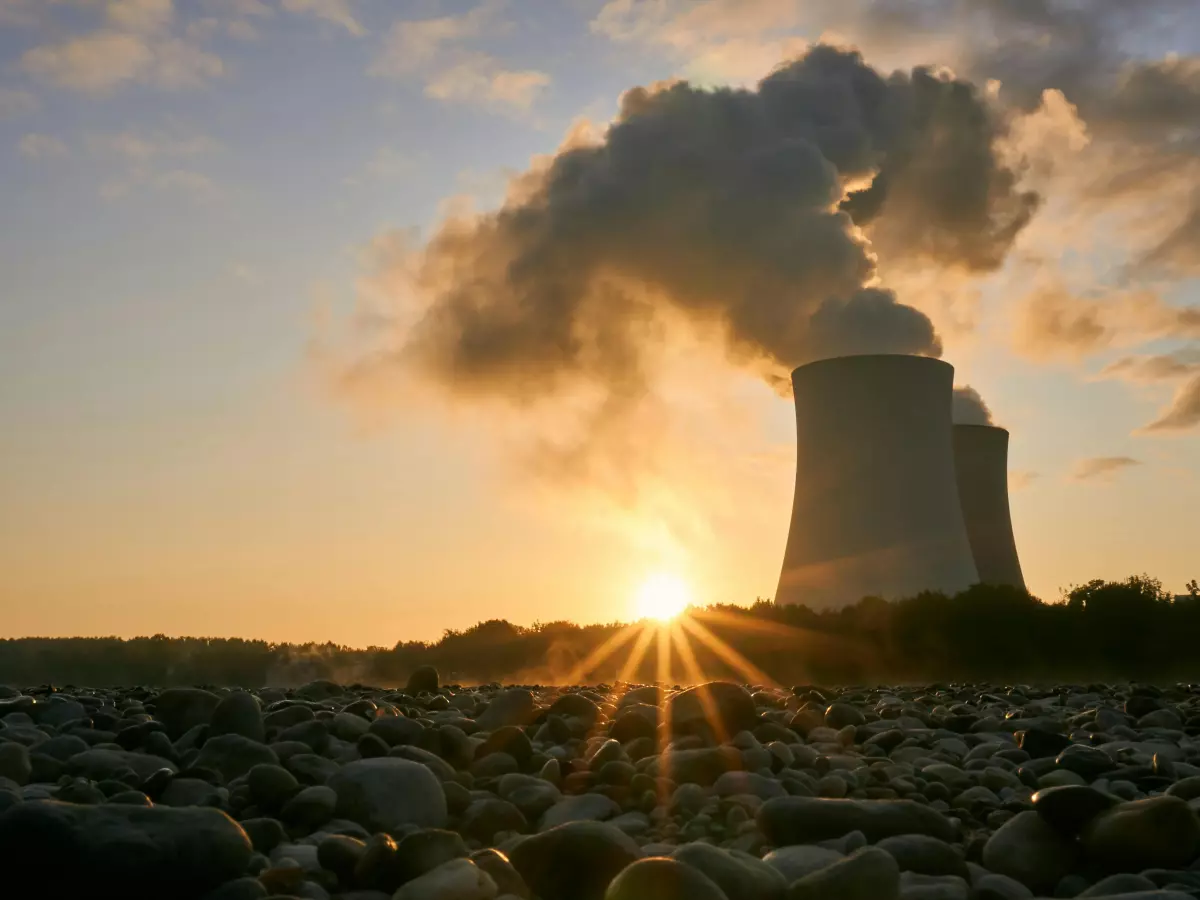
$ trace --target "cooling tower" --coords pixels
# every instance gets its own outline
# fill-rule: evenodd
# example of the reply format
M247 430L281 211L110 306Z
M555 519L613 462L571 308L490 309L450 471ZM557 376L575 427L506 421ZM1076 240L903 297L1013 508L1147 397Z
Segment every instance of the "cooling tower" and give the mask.
M797 424L797 470L792 517L776 603L802 603L817 610L851 605L865 596L904 597L926 590L956 592L978 581L956 485L951 414L953 366L939 360L905 355L864 355L823 360L796 369L792 374Z
M980 581L987 584L1010 585L1025 588L1012 528L1008 494L1007 457L1009 434L1005 429L990 425L954 425L954 447L958 490L964 520Z

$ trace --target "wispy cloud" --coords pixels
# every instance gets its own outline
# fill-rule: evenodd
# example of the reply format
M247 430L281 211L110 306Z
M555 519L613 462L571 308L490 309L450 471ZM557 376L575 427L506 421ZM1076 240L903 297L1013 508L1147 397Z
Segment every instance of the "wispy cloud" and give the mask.
M1160 433L1188 431L1200 427L1200 373L1182 385L1177 391L1171 402L1158 418L1142 429L1142 433Z
M223 74L224 66L220 58L204 49L191 37L175 35L172 0L110 0L103 7L104 15L100 26L93 31L42 44L27 51L20 59L21 67L33 77L65 89L96 94L108 93L120 86L135 82L171 90L198 86Z
M1023 490L1031 486L1034 481L1040 478L1040 473L1033 471L1027 471L1017 470L1009 472L1008 483L1010 491L1016 491Z
M133 129L114 133L92 133L87 136L88 149L94 153L118 157L134 164L143 164L158 159L204 156L219 151L220 144L206 135L194 133L187 134L164 129L142 130Z
M541 90L551 82L547 73L535 70L507 70L494 58L484 55L478 55L458 63L431 76L426 84L425 92L429 96L440 100L460 102L472 102L496 106L507 106L523 110L529 109Z
M1083 459L1076 462L1071 471L1072 480L1083 481L1101 479L1106 480L1110 479L1117 473L1128 468L1142 464L1139 460L1127 456L1099 457Z
M393 23L370 70L371 75L396 79L416 79L423 83L426 96L447 102L468 103L499 109L527 111L552 79L540 70L509 68L500 60L473 47L474 42L512 27L500 15L502 3L486 1L459 16L444 16L417 20L401 19Z
M41 161L45 160L66 158L69 154L69 150L66 144L59 139L49 135L37 133L25 134L19 141L18 148L21 155L29 159Z
M1098 378L1118 378L1138 382L1159 382L1183 378L1195 373L1200 373L1200 346L1163 354L1125 356L1109 364L1099 373Z
M282 7L289 12L308 15L321 19L340 26L357 38L366 34L366 29L362 26L353 13L349 0L282 0Z
M678 59L684 72L694 77L748 81L762 76L781 60L798 54L809 42L798 34L804 21L804 3L800 0L657 0L653 2L638 0L608 0L590 23L591 32L617 42L647 45Z
M219 194L219 188L210 176L194 168L196 160L220 152L221 144L206 135L174 128L132 129L119 132L87 134L84 142L89 154L114 164L117 171L101 185L100 192L105 199L115 200L142 189L181 195L198 202L214 200Z

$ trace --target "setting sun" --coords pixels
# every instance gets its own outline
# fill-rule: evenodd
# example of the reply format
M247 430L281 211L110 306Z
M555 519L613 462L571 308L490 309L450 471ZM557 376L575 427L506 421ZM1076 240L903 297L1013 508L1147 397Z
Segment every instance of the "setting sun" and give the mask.
M679 576L668 573L657 573L647 578L638 588L634 598L636 614L641 618L650 618L665 622L676 617L692 603L692 592L688 584Z

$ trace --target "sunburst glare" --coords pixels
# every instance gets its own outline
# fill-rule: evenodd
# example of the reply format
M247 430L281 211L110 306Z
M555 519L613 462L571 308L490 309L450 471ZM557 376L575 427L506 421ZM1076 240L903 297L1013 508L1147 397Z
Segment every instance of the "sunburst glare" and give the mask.
M693 603L693 593L687 582L675 574L660 572L649 576L638 588L634 596L634 606L636 615L640 618L654 619L663 622L672 620Z

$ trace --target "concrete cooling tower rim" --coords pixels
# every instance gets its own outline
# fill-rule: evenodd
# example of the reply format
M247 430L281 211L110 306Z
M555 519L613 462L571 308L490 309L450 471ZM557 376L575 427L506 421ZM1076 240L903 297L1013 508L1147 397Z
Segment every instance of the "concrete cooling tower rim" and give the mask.
M939 358L913 355L909 354L855 354L825 358L807 363L793 369L791 374L793 379L802 373L811 372L819 368L839 366L854 366L868 360L889 360L893 361L908 360L913 363L901 363L901 365L938 366L944 366L953 371L953 365Z

